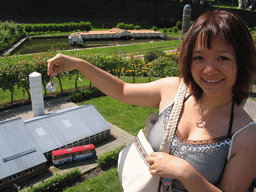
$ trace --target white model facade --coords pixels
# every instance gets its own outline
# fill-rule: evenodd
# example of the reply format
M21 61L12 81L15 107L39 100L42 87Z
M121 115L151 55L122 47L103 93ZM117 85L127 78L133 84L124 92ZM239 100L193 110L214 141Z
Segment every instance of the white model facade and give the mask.
M74 43L82 45L84 44L84 40L104 39L117 39L124 38L128 37L136 39L137 38L164 38L164 34L159 31L149 30L126 30L115 28L110 29L112 30L106 31L98 31L80 32L74 33L69 36L69 42L70 44L74 44Z

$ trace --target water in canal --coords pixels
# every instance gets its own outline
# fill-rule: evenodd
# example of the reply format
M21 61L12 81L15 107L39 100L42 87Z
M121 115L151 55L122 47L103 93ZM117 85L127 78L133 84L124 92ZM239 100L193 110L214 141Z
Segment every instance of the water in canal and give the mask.
M69 44L69 42L68 37L59 37L57 38L33 38L28 40L17 49L14 54L29 54L33 53L50 52L52 48L56 50L70 50L80 48L78 49L84 48L88 48L106 46L121 44L141 43L145 42L155 41L153 42L162 41L162 39L145 39L125 40L100 40L86 41L85 45L84 46L80 45L73 45Z

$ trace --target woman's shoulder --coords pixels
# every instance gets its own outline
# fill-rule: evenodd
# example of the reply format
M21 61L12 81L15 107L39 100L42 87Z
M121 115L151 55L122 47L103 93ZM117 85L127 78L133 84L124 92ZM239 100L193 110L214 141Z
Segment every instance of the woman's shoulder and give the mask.
M164 77L166 78L162 78L158 80L157 81L157 82L162 84L165 85L169 85L173 87L173 86L177 86L178 87L181 81L181 78L179 77Z
M160 87L161 91L161 102L159 108L160 111L167 107L175 98L176 95L178 91L181 80L181 78L177 77L168 77L159 80L158 85Z
M177 77L166 77L161 79L160 79L156 81L158 87L159 86L163 92L169 92L170 89L173 94L176 90L177 93L181 80L181 78Z
M233 136L232 135L233 146L233 150L237 152L240 151L246 150L250 148L255 150L256 148L256 124L254 121L248 114L241 106L238 106L235 113L234 120L234 125L232 130Z
M243 108L241 105L239 106L235 106L234 120L232 132L234 134L241 131L241 129L244 129L249 126L253 126L254 125L254 121L249 115Z

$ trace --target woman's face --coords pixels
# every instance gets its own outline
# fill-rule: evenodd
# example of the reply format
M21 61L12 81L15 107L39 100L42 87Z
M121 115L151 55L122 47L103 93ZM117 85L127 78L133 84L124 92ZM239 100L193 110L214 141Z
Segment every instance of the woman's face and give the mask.
M235 51L230 45L226 43L224 38L220 35L215 37L212 42L211 49L208 49L206 44L205 46L201 41L201 35L198 35L196 43L193 52L192 57L191 72L193 77L195 81L202 89L204 94L211 96L223 96L228 97L232 95L233 86L236 82L237 70L237 65Z

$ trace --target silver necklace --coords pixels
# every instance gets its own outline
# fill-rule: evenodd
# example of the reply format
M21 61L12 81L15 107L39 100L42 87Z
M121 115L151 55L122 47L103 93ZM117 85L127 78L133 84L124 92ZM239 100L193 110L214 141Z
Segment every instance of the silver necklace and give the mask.
M208 113L208 115L204 115L203 112L203 108L199 99L199 103L200 109L201 117L198 118L196 122L196 126L199 128L205 128L206 123L205 118L205 117L209 115ZM216 109L215 110L219 109L229 104L233 99L230 100L230 101L225 104L221 106Z

